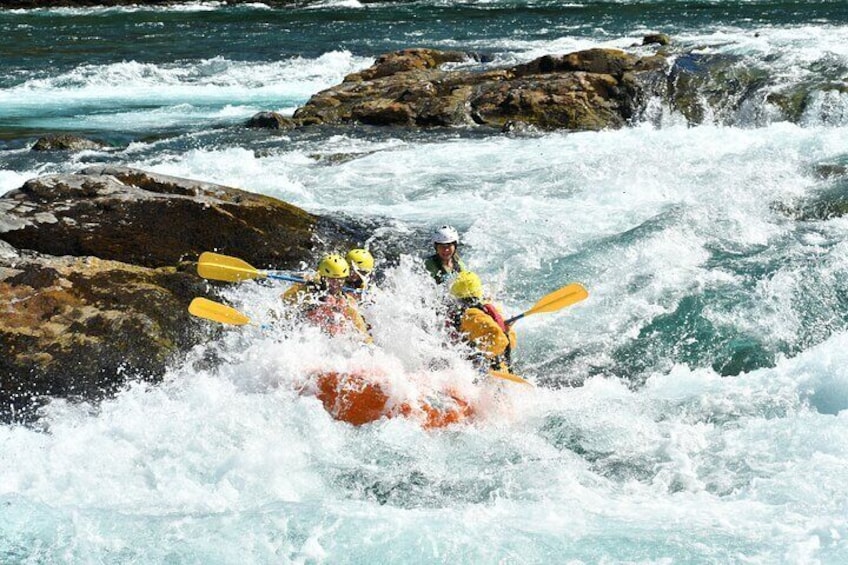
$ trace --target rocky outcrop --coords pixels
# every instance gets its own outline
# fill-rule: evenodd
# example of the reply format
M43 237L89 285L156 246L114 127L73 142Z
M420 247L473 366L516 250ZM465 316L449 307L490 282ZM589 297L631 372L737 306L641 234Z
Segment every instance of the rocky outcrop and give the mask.
M333 241L346 234L344 226L330 224L296 207L272 198L229 187L118 167L93 167L72 175L52 175L31 180L0 198L0 238L15 247L53 255L91 256L149 267L173 266L182 260L193 260L202 251L213 250L233 254L246 254L261 267L273 265L282 268L294 266L311 255L316 238Z
M193 296L208 295L205 283L188 270L169 267L154 269L89 257L52 257L26 251L18 251L0 241L0 292L3 314L0 318L0 346L4 352L0 359L0 421L27 421L34 417L36 409L47 399L53 397L87 400L98 399L115 391L128 379L158 380L173 359L215 329L190 321L185 307Z
M634 49L655 48L655 54L641 57L616 49L591 49L563 55L548 55L508 68L484 68L475 64L483 59L478 54L428 49L408 49L380 56L372 67L347 76L341 84L317 93L286 122L257 115L249 125L277 129L321 124L414 127L489 127L492 131L517 132L532 130L596 130L621 127L643 120L660 121L666 110L694 125L709 123L744 126L782 120L799 123L808 120L839 126L845 120L839 104L826 102L848 93L843 80L836 76L791 81L767 65L735 53L709 53L675 44L667 34L647 34Z
M467 60L466 54L425 49L412 49L381 56L371 68L348 76L342 84L316 94L293 115L294 121L302 125L357 123L376 125L434 126L484 125L502 129L506 124L519 122L544 129L595 130L622 127L637 113L661 76L664 85L666 62L662 56L640 58L614 49L593 49L560 56L546 56L512 68L484 71L442 70L443 63Z
M201 251L214 250L238 256L259 267L292 268L326 247L366 239L356 226L330 222L278 200L229 187L118 167L97 167L76 174L47 176L31 180L0 198L0 351L0 421L26 421L35 417L37 407L47 398L96 399L111 393L131 379L158 380L172 361L219 329L191 318L185 309L194 296L214 297L215 289L195 275L195 260Z

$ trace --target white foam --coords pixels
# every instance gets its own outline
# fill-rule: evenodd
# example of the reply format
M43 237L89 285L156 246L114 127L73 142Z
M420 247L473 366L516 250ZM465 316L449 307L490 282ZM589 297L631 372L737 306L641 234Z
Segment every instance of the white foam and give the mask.
M64 74L28 80L14 87L0 91L0 115L19 117L26 116L25 124L31 127L80 127L146 131L155 127L182 126L225 119L243 119L258 111L282 109L291 112L316 92L340 82L345 75L370 65L371 60L343 52L328 52L315 59L296 58L268 63L233 61L219 56L192 64L157 64L128 61L106 65L82 65Z

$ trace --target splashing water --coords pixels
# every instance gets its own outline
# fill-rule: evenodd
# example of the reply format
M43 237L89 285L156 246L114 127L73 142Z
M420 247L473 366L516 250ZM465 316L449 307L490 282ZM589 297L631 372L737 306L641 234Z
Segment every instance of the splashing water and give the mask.
M337 3L279 12L262 7L200 5L184 10L136 9L0 12L0 27L15 49L0 49L0 192L19 187L27 178L106 162L231 185L280 198L316 213L382 220L373 241L390 239L406 252L395 263L379 256L380 284L364 312L373 327L374 346L329 337L286 320L280 286L251 282L231 287L223 298L256 322L243 330L208 328L210 339L172 367L160 385L135 384L99 405L52 402L36 427L0 427L0 562L506 563L841 563L848 560L846 478L848 383L848 251L843 213L847 135L844 125L845 6L834 2L650 2L589 2L524 2L375 4ZM753 68L769 77L744 104L702 108L708 119L693 127L680 113L655 101L645 122L620 131L503 136L464 130L404 131L368 128L277 133L247 131L237 124L257 110L291 111L313 93L368 65L382 52L415 44L487 52L495 65L522 63L542 54L597 46L626 48L657 29L673 34L672 50L733 61L732 72ZM588 286L590 299L557 313L531 316L517 323L516 371L538 387L478 382L461 351L445 346L438 294L418 265L430 227L444 222L460 229L462 254L510 316L572 280ZM424 430L414 419L392 418L357 428L334 420L304 385L315 370L379 372L396 402L448 381L475 399L480 409L473 420L441 430ZM27 145L43 131L71 130L109 139L115 148L67 155L33 155ZM798 90L804 97L798 121L791 123L776 101ZM75 49L54 50L52 65L41 58L43 42Z

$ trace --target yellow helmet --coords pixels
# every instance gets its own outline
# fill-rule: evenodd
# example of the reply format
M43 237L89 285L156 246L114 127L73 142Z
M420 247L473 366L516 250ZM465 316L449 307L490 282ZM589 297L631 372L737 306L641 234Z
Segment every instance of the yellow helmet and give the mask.
M340 254L328 254L320 262L317 269L318 273L321 277L333 279L343 279L349 276L350 270L347 262Z
M450 289L452 295L461 299L467 299L472 298L481 299L483 295L482 283L478 275L472 272L466 271L462 271L457 277Z
M346 259L350 266L361 273L367 274L373 271L375 261L373 255L368 250L361 248L357 248L349 251L346 256Z

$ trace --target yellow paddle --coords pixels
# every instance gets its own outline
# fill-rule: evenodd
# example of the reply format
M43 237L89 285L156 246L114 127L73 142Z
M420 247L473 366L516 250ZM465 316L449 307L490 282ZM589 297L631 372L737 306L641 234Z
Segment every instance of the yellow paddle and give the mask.
M580 283L571 283L559 289L546 295L540 299L528 310L521 314L507 320L506 323L510 325L524 317L538 313L553 312L581 301L588 297L588 292Z
M489 374L490 376L506 380L513 382L530 386L534 386L532 383L521 377L505 371L489 370Z
M249 318L233 308L201 297L198 297L193 299L188 308L189 313L195 316L224 324L233 325L245 325L251 322Z
M235 257L209 252L204 252L199 256L197 271L202 278L229 282L236 282L259 278L268 278L298 283L306 282L305 278L290 275L286 275L276 271L259 270L243 260ZM362 293L362 289L343 287L346 292Z
M281 274L257 269L248 263L238 258L211 252L205 252L200 255L198 263L198 274L203 278L222 281L233 282L267 277L296 282L305 282L302 278L286 276Z

